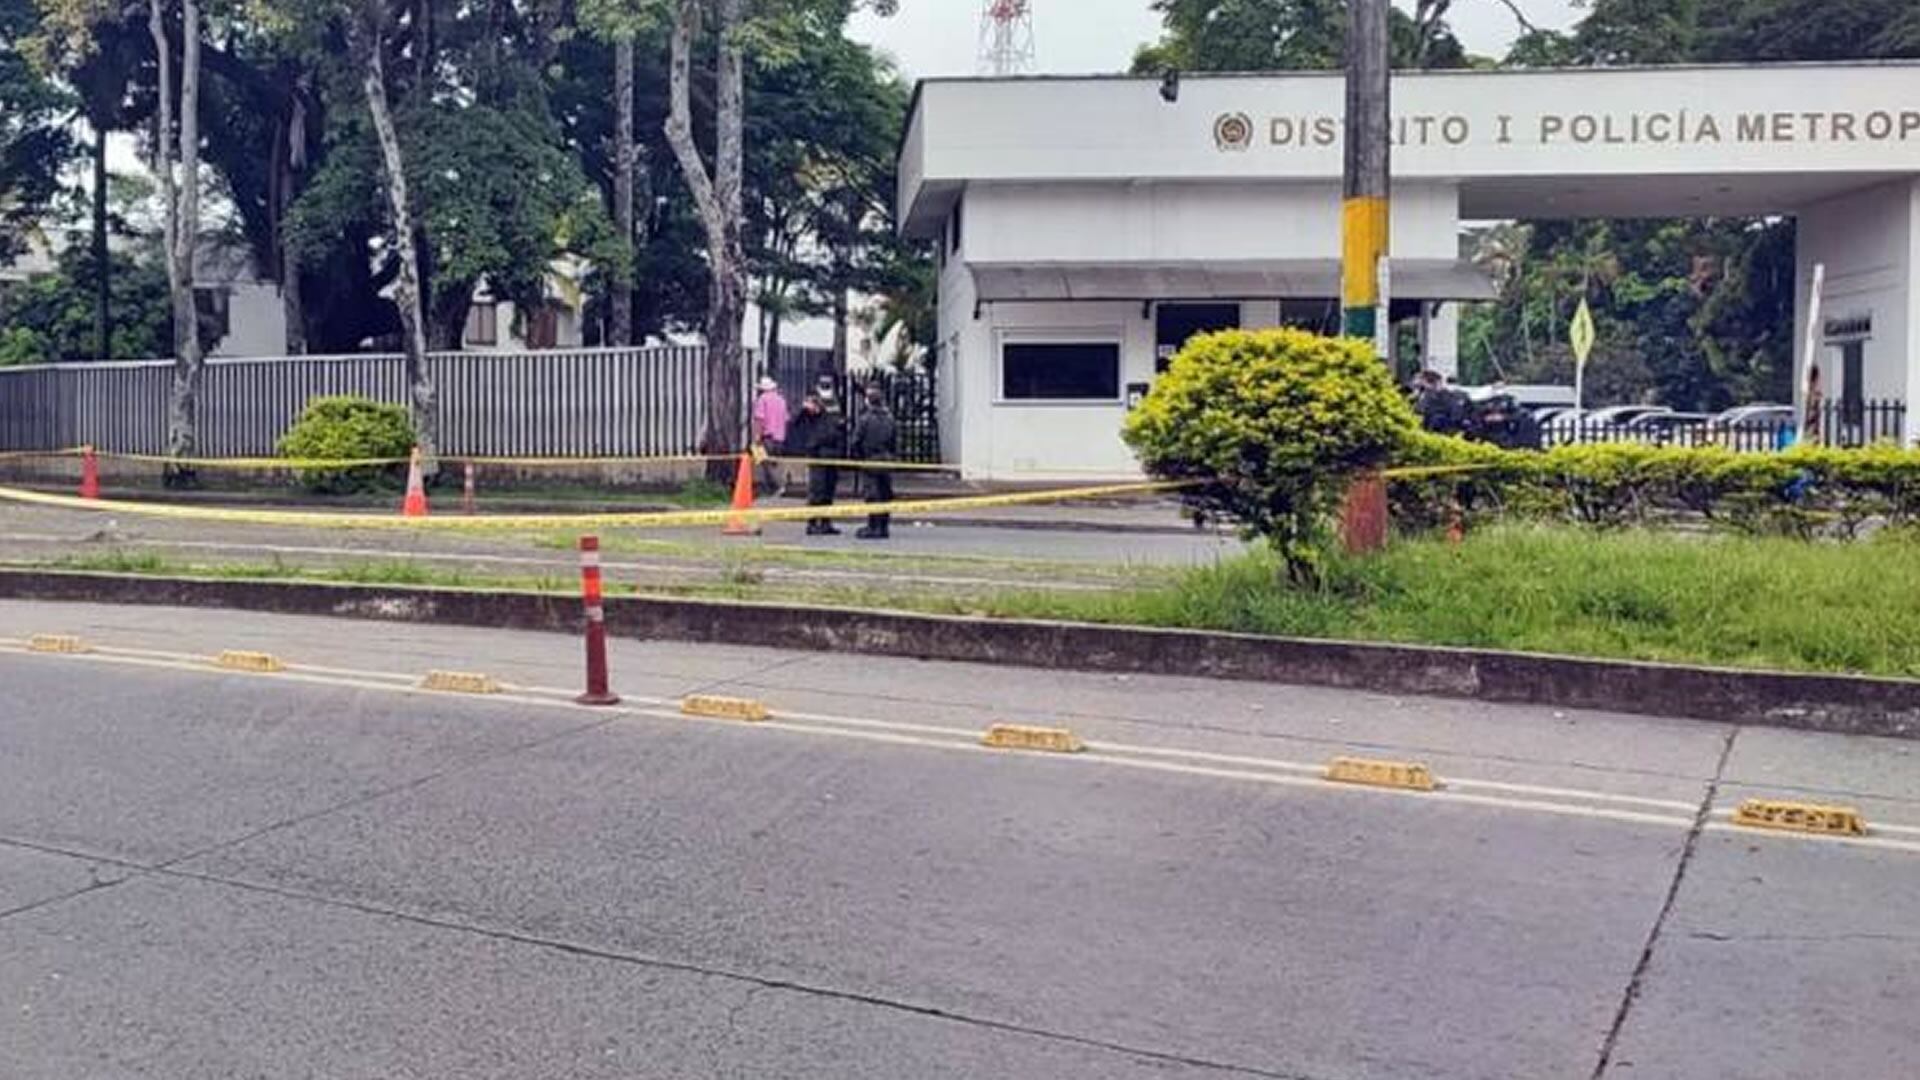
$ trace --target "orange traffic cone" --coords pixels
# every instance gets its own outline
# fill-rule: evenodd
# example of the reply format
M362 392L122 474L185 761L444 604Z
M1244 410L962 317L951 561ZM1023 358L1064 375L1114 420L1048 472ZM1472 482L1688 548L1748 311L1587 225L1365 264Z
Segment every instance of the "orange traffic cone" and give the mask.
M412 451L406 492L402 508L402 515L408 517L424 517L428 515L428 504L425 494L420 449L416 446Z
M728 518L722 535L733 536L757 535L761 530L757 524L750 525L740 512L751 510L754 502L753 483L753 466L751 453L740 454L732 500L731 509L736 512Z
M97 457L94 448L90 445L83 448L82 459L82 476L79 495L83 499L96 500L100 498L100 488Z

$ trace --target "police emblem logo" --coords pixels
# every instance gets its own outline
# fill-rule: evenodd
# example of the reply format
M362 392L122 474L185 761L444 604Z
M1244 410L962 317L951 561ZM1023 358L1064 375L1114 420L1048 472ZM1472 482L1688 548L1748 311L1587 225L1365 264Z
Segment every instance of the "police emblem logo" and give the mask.
M1242 151L1248 149L1252 142L1253 134L1253 125L1251 119L1243 113L1227 113L1218 117L1215 122L1213 132L1217 147L1223 151Z

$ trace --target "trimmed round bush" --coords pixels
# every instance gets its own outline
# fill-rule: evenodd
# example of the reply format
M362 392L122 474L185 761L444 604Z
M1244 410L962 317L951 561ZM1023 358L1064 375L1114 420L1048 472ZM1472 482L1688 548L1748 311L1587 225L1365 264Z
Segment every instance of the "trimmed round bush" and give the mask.
M1137 410L1128 417L1122 434L1150 474L1166 479L1198 481L1182 496L1203 515L1238 521L1248 533L1265 538L1284 561L1289 577L1300 585L1316 584L1323 564L1326 523L1354 476L1385 466L1419 428L1413 411L1368 343L1351 338L1329 338L1294 329L1216 332L1191 339Z
M282 458L343 461L408 457L416 440L406 407L351 395L312 398L296 421L279 440L278 451ZM309 490L321 494L342 494L387 488L404 479L404 466L366 466L335 468L306 468L294 470L297 481Z

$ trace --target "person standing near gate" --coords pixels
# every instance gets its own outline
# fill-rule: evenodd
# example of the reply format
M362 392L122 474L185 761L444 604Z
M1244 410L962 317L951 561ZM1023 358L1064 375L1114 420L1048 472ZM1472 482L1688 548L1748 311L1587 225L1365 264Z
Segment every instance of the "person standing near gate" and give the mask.
M844 455L845 427L839 411L828 408L820 393L809 393L788 432L788 449L810 460L808 471L808 506L813 507L832 506L838 480L838 467L831 463ZM827 517L808 518L807 535L835 535L840 532Z
M751 428L753 443L763 449L767 457L762 466L762 486L775 498L785 493L784 472L774 459L785 453L789 424L789 409L776 381L770 377L762 377L757 384L758 393L753 404L751 416Z
M897 454L897 424L887 404L883 390L877 385L869 385L865 392L865 406L854 429L850 448L852 457L863 462L890 462ZM893 496L890 471L878 468L864 470L866 501L871 504L891 503ZM855 533L859 539L889 539L891 514L876 512L869 514L868 525Z

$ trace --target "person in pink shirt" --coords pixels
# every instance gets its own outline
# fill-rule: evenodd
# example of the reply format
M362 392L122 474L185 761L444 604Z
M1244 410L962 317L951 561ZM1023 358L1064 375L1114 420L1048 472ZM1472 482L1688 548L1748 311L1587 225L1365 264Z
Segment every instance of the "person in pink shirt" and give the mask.
M770 377L762 377L757 384L758 393L751 409L751 433L754 444L763 447L769 458L763 464L762 486L776 498L785 492L784 475L776 462L770 459L784 453L790 417L788 405L775 380Z

